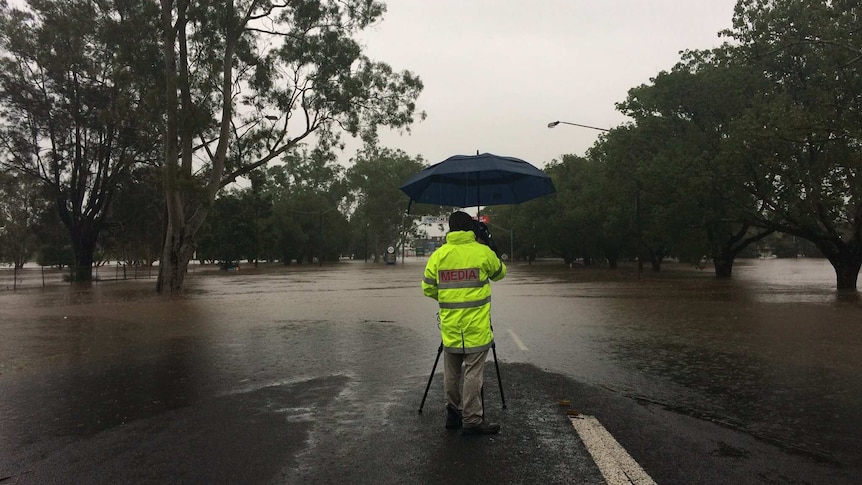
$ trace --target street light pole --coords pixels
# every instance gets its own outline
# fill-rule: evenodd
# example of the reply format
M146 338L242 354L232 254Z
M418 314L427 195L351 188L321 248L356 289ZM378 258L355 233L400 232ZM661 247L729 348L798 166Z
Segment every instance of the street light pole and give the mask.
M564 124L569 125L597 130L606 132L610 131L609 129L592 126L574 123L563 121L557 121L548 123L547 128L553 128L560 124Z

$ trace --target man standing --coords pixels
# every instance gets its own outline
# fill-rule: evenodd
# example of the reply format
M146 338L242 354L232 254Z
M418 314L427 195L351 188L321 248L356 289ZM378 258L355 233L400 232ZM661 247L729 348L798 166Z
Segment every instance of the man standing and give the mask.
M459 211L451 214L446 242L431 255L425 269L422 285L423 294L438 301L440 326L444 353L444 385L447 412L446 429L455 429L463 427L462 434L492 434L499 432L500 426L485 421L481 398L485 360L493 342L490 318L491 281L498 281L506 275L506 267L489 246L478 242L472 217L467 213Z

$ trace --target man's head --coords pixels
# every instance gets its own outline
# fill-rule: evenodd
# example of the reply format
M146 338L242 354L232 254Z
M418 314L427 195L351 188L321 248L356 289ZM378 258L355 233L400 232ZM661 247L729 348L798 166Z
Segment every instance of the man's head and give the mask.
M449 227L450 231L471 231L473 227L473 221L472 217L468 214L462 211L456 211L450 215L449 220Z

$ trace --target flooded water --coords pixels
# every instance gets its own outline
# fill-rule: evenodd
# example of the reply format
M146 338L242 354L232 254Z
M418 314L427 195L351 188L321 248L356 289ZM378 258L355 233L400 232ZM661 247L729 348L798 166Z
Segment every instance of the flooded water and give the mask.
M834 273L827 262L820 260L756 260L738 262L732 281L716 280L711 274L681 267L658 276L646 275L639 281L604 280L598 273L581 274L576 270L566 275L540 275L531 283L522 282L514 287L496 287L495 302L498 315L504 315L529 350L511 355L624 393L647 402L660 403L672 409L746 431L757 437L828 460L859 462L862 440L862 310L857 294L839 295L834 291ZM510 304L504 296L516 293L530 298L529 306L517 299Z
M48 435L70 440L191 403L206 396L221 395L305 376L362 375L370 386L384 387L395 373L427 375L439 341L434 302L422 297L419 284L424 261L393 266L347 261L336 266L244 269L235 273L199 270L189 277L186 295L171 300L153 295L154 281L120 281L0 292L0 452L11 443L32 443L33 453L40 453L40 438ZM830 461L859 465L862 448L862 309L858 294L837 295L832 268L823 260L756 260L738 262L732 280L716 280L710 272L670 264L662 274L578 268L570 269L557 265L513 266L507 278L494 286L493 320L501 362L526 362L668 408L745 431L759 438ZM388 359L373 358L386 348ZM358 396L377 391L356 389Z

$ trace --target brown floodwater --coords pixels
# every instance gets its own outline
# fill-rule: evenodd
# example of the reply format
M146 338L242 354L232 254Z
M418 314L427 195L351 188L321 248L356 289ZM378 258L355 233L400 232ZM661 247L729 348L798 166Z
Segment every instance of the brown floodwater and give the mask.
M313 375L359 374L385 381L395 367L416 375L427 375L438 343L434 302L422 297L419 284L424 261L414 260L394 266L349 261L329 266L243 268L235 273L197 267L189 276L185 295L173 299L154 296L152 278L70 285L56 280L42 289L39 273L30 273L24 290L0 290L0 443L37 443L42 435L85 435L188 404L205 396L234 393L246 388ZM668 408L745 431L771 442L841 463L859 463L862 449L862 307L858 292L836 293L833 270L825 260L771 260L739 260L731 280L716 280L710 272L670 263L661 274L636 274L631 267L619 270L570 268L557 264L516 265L493 289L493 321L501 362L526 362ZM390 357L384 362L374 358L384 347Z
M530 284L495 288L496 314L503 315L529 350L509 355L673 409L739 429L787 448L802 450L828 460L859 462L862 441L862 305L856 292L837 294L832 269L824 260L772 260L739 261L732 280L716 280L710 273L687 268L673 268L665 274L613 280L595 274L585 277L576 269L564 274L539 276ZM510 293L522 298L505 300ZM524 305L522 297L529 297L530 305Z

